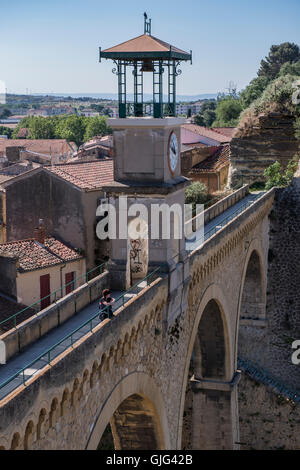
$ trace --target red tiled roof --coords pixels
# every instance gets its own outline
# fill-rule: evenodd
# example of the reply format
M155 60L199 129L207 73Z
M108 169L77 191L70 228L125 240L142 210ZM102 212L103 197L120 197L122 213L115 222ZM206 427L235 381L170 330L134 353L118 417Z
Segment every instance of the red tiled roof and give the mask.
M221 143L225 143L230 141L231 139L230 137L226 136L220 132L215 131L214 129L207 128L203 126L199 126L195 124L183 124L182 127L191 132L198 134L198 135L206 137Z
M213 154L203 161L197 164L191 169L190 173L210 172L214 172L229 164L230 149L230 145L225 145L217 148L218 149L214 148L215 150Z
M82 189L100 189L105 184L110 183L114 180L113 163L113 159L105 159L103 160L95 160L87 162L78 162L66 164L59 164L47 168L47 171L50 171L60 177Z
M226 136L232 138L233 134L236 130L236 128L232 127L214 127L213 130L220 133L221 134Z
M22 138L26 138L30 136L30 130L27 128L21 128L18 133L17 135L18 139Z
M26 306L1 295L0 296L0 323L5 320L6 320L13 315L23 310ZM16 325L24 321L32 316L36 312L31 308L27 308L27 309L15 317ZM10 319L0 326L0 334L9 330L14 327L14 319Z
M183 147L188 147L189 150L193 148L209 148L211 147L206 144L200 142L198 143L188 143L182 144L185 146Z
M0 245L0 256L6 256L20 259L19 260L19 271L30 271L60 264L65 262L77 260L82 258L82 255L78 254L74 249L68 247L58 240L53 237L46 237L44 245L41 244L34 239L29 239L12 242L8 242Z
M0 153L3 152L4 154L7 147L24 147L28 151L49 155L69 153L71 152L70 146L68 144L67 140L63 139L35 139L37 140L29 139L10 139L0 138ZM75 150L76 148L75 143L69 143Z

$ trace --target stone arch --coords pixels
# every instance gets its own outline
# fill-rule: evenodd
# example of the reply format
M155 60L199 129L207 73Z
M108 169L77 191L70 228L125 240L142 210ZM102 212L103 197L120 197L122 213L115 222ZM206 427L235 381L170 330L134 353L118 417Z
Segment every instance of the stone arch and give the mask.
M45 408L42 408L40 412L38 421L37 426L37 438L38 440L43 438L45 434L45 428L46 422L47 412Z
M49 422L50 428L55 426L58 418L59 407L58 400L56 397L52 400L49 416Z
M265 304L266 300L265 277L265 273L263 259L261 252L262 251L257 240L253 240L248 249L247 256L244 265L241 287L239 310L239 317L242 319L260 319L265 318Z
M226 375L226 334L221 311L218 303L215 299L211 299L207 304L203 311L198 327L198 331L195 340L193 352L194 371L195 377L199 378L220 379L225 379Z
M255 349L255 354L258 353L256 341L249 342L249 340L244 341L243 334L248 332L243 328L249 326L254 327L261 326L265 326L266 316L266 290L267 262L261 242L255 237L248 245L242 272L240 285L238 309L237 311L235 332L236 336L235 341L235 357L237 362L237 356L243 354L245 347L249 350L249 346Z
M106 428L109 423L111 424L114 441L115 449L149 449L153 450L170 449L170 438L166 412L161 393L153 379L145 373L134 372L126 376L116 385L107 398L99 412L94 424L86 446L87 450L96 449ZM127 419L130 413L130 420ZM143 420L145 424L143 429Z
M198 449L233 448L233 433L236 426L232 419L237 420L237 402L231 400L230 385L233 375L235 362L233 355L235 334L230 328L231 323L229 304L219 285L211 284L203 294L195 311L194 323L188 346L185 365L185 371L182 385L181 402L178 431L178 447ZM209 414L215 418L209 418L206 414ZM235 407L234 412L231 407Z
M34 424L32 420L30 420L26 427L24 439L24 450L29 450L33 441L34 437Z
M61 417L65 416L66 412L70 405L71 400L71 396L70 392L68 388L66 388L63 393L60 405L60 415Z
M13 435L11 443L11 450L15 450L20 449L21 438L19 433L17 432Z
M95 360L93 364L92 369L90 376L90 388L92 389L94 386L96 382L97 378L97 372L99 368L99 365L97 360Z

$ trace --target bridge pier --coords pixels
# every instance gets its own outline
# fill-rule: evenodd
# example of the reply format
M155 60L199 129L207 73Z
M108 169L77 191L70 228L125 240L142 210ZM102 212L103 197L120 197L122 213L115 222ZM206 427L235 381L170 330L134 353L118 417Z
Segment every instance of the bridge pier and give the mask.
M219 380L198 379L193 376L190 382L193 395L192 434L192 449L211 450L235 450L239 449L238 397L237 392L237 385L240 379L240 371L236 371L231 381L227 382Z

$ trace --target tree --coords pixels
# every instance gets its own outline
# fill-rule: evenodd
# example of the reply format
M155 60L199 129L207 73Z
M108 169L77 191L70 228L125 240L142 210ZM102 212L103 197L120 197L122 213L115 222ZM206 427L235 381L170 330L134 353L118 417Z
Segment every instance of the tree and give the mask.
M291 62L287 62L281 66L279 74L279 76L290 75L295 76L299 76L300 78L300 61L292 63Z
M212 124L215 119L216 115L215 116L216 102L215 100L207 100L202 104L200 112L194 117L194 123L198 125L207 127L211 127Z
M216 119L213 123L213 127L234 127L238 124L238 119L243 108L239 99L234 98L231 96L227 96L218 102L216 109Z
M268 78L265 76L261 76L253 79L245 89L240 94L241 103L244 109L250 106L251 103L255 100L260 97L267 86L269 82Z
M294 43L286 42L279 45L272 45L269 54L261 62L260 68L258 72L258 77L265 76L269 81L275 79L278 75L283 64L287 62L293 63L300 61L300 50L298 45Z
M59 119L57 123L56 130L56 136L61 138L66 139L71 142L75 142L79 146L84 142L84 138L86 130L87 120L84 116L72 115L68 116L64 116Z
M88 120L84 137L84 140L87 141L93 138L93 137L101 135L102 136L107 134L108 132L107 121L105 117L103 116L96 116L88 119Z
M3 108L0 112L0 118L2 119L6 119L7 117L11 116L12 113L11 112L8 108Z
M295 131L295 135L298 140L300 140L300 117L298 117L295 122L294 125Z
M208 192L207 188L205 184L200 182L194 182L186 189L185 194L185 203L188 204L192 204L193 206L193 212L195 212L196 204L203 204L207 201L208 197Z
M30 131L30 138L33 139L51 139L55 138L55 129L54 122L51 118L47 118L40 116L36 117L30 121L29 127Z
M11 138L13 131L13 130L9 128L4 126L0 126L0 135L5 135L9 138L7 139Z

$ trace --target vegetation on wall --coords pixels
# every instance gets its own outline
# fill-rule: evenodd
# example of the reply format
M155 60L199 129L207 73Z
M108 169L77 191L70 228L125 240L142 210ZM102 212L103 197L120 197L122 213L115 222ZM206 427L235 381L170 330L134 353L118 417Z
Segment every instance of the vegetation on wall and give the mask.
M267 191L273 187L283 187L288 186L291 182L296 170L297 170L299 159L298 157L293 158L295 159L290 160L285 171L282 168L278 160L271 165L264 171L264 175L266 179L266 183L265 188Z
M252 79L247 87L239 93L236 92L236 87L230 83L228 93L219 94L217 100L210 100L203 104L200 112L195 118L196 124L208 127L235 127L245 118L245 109L249 119L249 114L248 109L251 108L251 113L258 113L272 107L274 103L286 107L297 119L299 111L295 109L295 104L292 103L292 95L295 90L295 81L300 78L300 49L298 45L290 42L286 42L279 45L272 45L268 55L262 60L256 77ZM296 128L299 136L300 134L300 124L299 121Z

